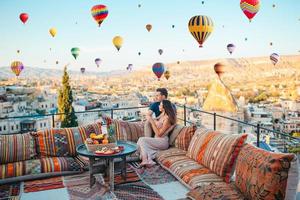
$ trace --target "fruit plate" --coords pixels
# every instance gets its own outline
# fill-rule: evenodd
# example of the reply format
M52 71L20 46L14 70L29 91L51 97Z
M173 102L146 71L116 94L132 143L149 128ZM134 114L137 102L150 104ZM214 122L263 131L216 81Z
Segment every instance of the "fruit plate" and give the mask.
M86 147L89 152L95 152L97 150L101 149L105 147L110 148L115 148L117 146L116 143L100 144L89 144L85 143Z
M95 151L94 153L97 155L113 155L121 152L125 149L124 148L123 146L118 146L118 149L114 149L114 150L110 148L111 149L107 149L109 150L105 152L99 152ZM115 146L114 148L116 148Z

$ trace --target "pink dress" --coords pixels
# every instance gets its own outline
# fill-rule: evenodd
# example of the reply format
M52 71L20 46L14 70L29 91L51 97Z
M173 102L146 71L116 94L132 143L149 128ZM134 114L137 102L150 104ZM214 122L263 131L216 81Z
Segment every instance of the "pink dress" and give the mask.
M160 137L155 136L154 138L150 137L140 137L137 143L138 147L138 149L140 152L141 153L146 153L148 156L148 158L153 160L155 157L157 152L161 150L165 150L168 149L169 145L169 138L167 134L166 136ZM162 128L163 124L163 120L160 120L156 122L156 124L158 129Z

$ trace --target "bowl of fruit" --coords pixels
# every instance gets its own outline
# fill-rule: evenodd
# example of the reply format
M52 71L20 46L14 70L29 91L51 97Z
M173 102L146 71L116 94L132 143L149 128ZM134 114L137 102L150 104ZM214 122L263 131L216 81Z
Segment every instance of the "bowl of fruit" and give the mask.
M124 149L123 145L121 148L121 146L118 146L114 147L104 147L95 151L94 153L97 155L111 155L119 153L124 150Z
M94 151L99 150L103 148L103 147L112 148L116 147L117 146L116 143L113 143L109 141L108 136L107 134L99 134L91 133L89 137L89 138L86 139L85 144L87 148L87 150L91 152L96 152Z

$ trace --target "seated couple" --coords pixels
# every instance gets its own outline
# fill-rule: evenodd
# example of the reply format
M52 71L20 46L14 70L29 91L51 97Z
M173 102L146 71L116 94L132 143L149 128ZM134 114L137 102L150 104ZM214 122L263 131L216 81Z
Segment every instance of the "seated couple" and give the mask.
M158 151L168 149L169 145L169 137L168 135L171 129L175 126L177 121L176 114L176 109L174 105L168 100L166 100L168 93L165 88L158 88L157 91L156 98L157 102L154 103L150 106L148 115L147 116L147 120L145 124L145 137L140 137L137 143L138 149L142 162L140 163L140 167L150 167L156 164L153 160L155 156ZM156 118L153 119L151 115L155 112ZM154 137L152 137L152 130L154 134Z

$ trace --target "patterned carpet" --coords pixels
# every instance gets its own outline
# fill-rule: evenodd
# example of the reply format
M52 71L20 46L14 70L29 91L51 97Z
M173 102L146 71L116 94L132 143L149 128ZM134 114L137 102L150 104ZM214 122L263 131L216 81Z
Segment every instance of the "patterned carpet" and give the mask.
M0 185L0 200L17 200L19 199L20 191L20 183L15 183L17 184L5 185Z
M24 192L26 193L33 192L37 192L42 191L55 189L64 188L62 177L53 177L55 178L41 179L42 180L26 181L24 184Z

